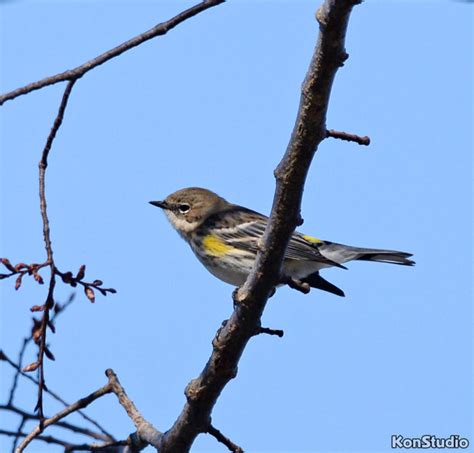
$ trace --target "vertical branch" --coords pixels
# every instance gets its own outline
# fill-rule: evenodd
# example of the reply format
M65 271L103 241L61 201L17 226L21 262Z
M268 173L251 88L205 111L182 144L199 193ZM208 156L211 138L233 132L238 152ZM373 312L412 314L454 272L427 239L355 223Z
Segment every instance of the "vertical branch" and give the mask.
M67 83L58 112L49 135L46 142L39 165L39 186L40 206L43 223L43 234L48 261L50 261L50 265L53 265L53 253L50 234L50 226L47 211L47 207L45 191L45 176L48 163L48 159L52 144L63 121L65 111L69 98L70 94L77 79L72 79Z
M52 144L62 123L69 98L76 79L73 79L68 82L64 91L58 112L46 142L39 165L39 186L40 208L43 225L43 234L47 258L50 268L50 278L48 292L41 321L39 347L38 357L39 373L38 398L36 408L40 418L40 428L42 425L44 416L43 409L43 393L45 385L44 368L44 358L45 352L51 358L53 358L52 354L47 350L46 341L48 325L51 329L50 318L50 310L54 305L54 291L56 280L56 269L54 261L47 206L45 186L45 181L46 171L48 164L48 159Z

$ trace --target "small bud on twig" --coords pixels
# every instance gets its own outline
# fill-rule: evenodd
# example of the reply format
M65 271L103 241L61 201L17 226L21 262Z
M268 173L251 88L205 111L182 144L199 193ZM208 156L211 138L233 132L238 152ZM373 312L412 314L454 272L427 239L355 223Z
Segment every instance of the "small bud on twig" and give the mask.
M53 322L50 320L48 320L48 326L53 333L56 333L56 329Z
M92 288L88 286L87 285L84 289L85 294L89 300L93 303L95 302L95 296L94 292Z
M44 280L43 279L39 273L35 272L33 275L35 280L36 281L40 284L44 284Z
M83 265L81 265L78 272L76 276L76 280L82 280L84 278L85 274L86 267L83 263Z
M45 354L50 360L54 361L55 359L54 355L52 353L46 345L44 349Z
M40 363L38 362L34 362L24 367L22 371L25 372L30 372L34 371L39 367Z
M15 290L18 290L20 287L22 283L22 276L24 275L20 274L17 278L15 284Z
M6 258L1 258L0 260L3 265L10 271L12 272L16 272L14 267L11 265L10 261Z

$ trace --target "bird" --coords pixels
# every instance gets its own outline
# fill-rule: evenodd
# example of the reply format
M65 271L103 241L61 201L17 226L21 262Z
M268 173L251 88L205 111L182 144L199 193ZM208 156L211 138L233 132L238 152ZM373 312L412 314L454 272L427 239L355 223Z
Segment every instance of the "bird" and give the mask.
M250 209L229 202L217 194L207 189L198 187L189 187L174 192L161 201L149 201L150 204L163 210L172 226L189 245L198 259L212 275L223 281L237 287L243 285L254 264L259 248L259 241L263 235L269 219L268 217ZM413 254L394 250L354 247L324 240L295 231L290 238L284 257L281 274L279 281L304 292L309 292L309 288L315 288L343 297L345 292L319 275L321 269L332 267L346 268L343 264L353 260L381 262L408 266L412 266L416 263L409 259Z

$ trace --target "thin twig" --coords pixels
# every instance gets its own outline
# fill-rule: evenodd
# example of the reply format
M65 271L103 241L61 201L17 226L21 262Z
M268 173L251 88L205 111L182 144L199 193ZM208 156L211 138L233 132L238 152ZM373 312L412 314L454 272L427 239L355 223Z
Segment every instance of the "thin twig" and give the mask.
M284 336L284 331L279 329L273 329L264 327L260 327L257 332L257 334L266 334L280 337L280 338Z
M7 101L28 93L59 82L77 80L92 69L149 40L158 36L164 35L169 31L186 20L208 9L223 3L226 0L205 0L200 3L184 11L167 21L158 24L149 30L136 36L112 49L96 57L73 69L45 78L4 94L0 96L0 106Z
M7 404L11 405L13 402L18 382L18 379L21 373L21 369L23 365L23 359L25 351L27 346L33 339L33 333L29 337L25 337L21 348L19 353L17 365L15 368L16 369L10 391L9 399ZM67 301L63 304L56 303L54 308L54 312L50 320L52 324L60 314L64 312L75 299L75 293L71 293ZM63 402L66 407L68 404ZM13 364L13 362L10 363Z
M234 453L244 453L244 450L240 447L231 441L229 438L222 434L223 433L214 427L214 426L210 425L206 432L211 435L219 442L225 445L229 450L230 451Z
M79 270L79 271L75 277L71 272L62 272L55 268L55 273L61 278L63 282L70 285L75 288L77 285L81 285L84 289L85 294L91 302L95 302L95 296L94 289L100 292L104 297L109 293L115 294L117 291L113 288L102 288L103 282L100 280L95 280L92 282L87 282L83 281L85 274L85 270L86 266L82 265Z
M7 258L0 258L0 262L11 272L6 274L2 273L0 275L0 280L9 278L13 276L18 275L15 284L15 289L18 290L22 283L22 278L27 274L32 275L39 284L43 284L43 280L38 271L41 269L50 265L50 263L48 260L43 263L39 264L35 263L28 265L24 263L20 263L14 266L10 262Z
M48 163L48 157L53 142L62 123L70 94L77 79L72 79L68 83L63 94L59 109L51 130L48 136L39 165L39 186L40 208L43 224L43 233L47 258L50 268L50 278L48 292L44 307L40 330L39 350L38 355L39 375L38 396L36 408L40 418L40 426L42 425L43 413L43 391L45 386L44 363L44 357L46 349L46 345L47 329L50 322L50 310L54 305L54 291L56 280L55 266L50 231L50 226L47 211L47 206L45 188L45 176Z
M326 137L330 137L346 141L353 142L357 143L357 144L366 146L370 145L370 138L367 136L360 136L358 135L330 129L326 131Z

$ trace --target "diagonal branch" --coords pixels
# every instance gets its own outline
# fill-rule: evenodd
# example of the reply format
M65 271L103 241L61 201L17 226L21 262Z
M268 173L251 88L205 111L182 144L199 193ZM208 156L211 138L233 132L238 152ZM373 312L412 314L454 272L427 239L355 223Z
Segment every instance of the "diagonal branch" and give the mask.
M60 421L55 423L55 427L60 427L66 429L75 433L82 434L97 440L109 441L113 440L107 435L93 431L89 429L78 426L68 422L62 422ZM7 411L14 413L22 417L23 423L30 420L39 420L39 416L35 414L25 411L17 407L12 404L0 404L0 410ZM22 428L20 428L16 431L21 431Z
M127 395L124 389L120 383L116 375L112 369L107 369L105 373L109 380L109 384L112 392L117 396L119 402L125 410L127 414L134 424L136 428L136 432L130 436L133 451L140 451L148 445L153 445L158 449L161 444L163 434L159 431L149 422L145 419Z
M326 0L316 14L320 27L318 41L303 86L297 118L285 155L275 171L276 189L271 216L263 240L263 246L258 255L252 271L243 287L234 295L235 307L233 314L214 339L212 354L200 376L189 383L185 391L187 401L181 413L171 429L164 436L160 453L177 452L187 452L198 434L209 430L211 412L221 392L230 379L236 376L238 363L248 341L260 327L260 319L267 301L278 281L283 258L290 236L301 220L300 207L305 180L313 157L319 144L326 138L326 115L332 84L337 70L347 58L344 46L345 35L351 10L361 0Z
M100 452L105 453L105 452L116 453L124 451L121 447L128 445L128 440L118 441L110 441L100 444L71 444L71 443L57 438L53 436L47 436L37 435L35 439L46 443L58 445L64 447L64 452L66 453L76 451ZM15 438L20 437L25 437L28 435L20 430L16 431L12 431L0 429L0 435L10 436Z
M206 432L211 435L219 442L226 446L230 452L237 453L244 453L244 450L229 439L229 438L222 434L222 432L213 426L211 424Z
M85 397L68 406L50 418L44 419L21 410L11 405L3 405L0 409L8 410L22 416L22 420L40 419L40 423L28 434L21 433L24 422L14 437L25 437L17 448L14 453L22 453L31 442L36 439L64 445L66 451L80 450L85 451L103 451L108 448L128 445L130 447L128 451L138 452L148 445L159 447L163 435L144 418L127 395L113 370L109 369L105 371L108 378L107 384ZM105 436L77 426L70 423L60 421L65 417L86 407L96 400L110 393L114 393L136 427L136 432L125 441L117 441L111 436ZM46 428L52 425L57 426L98 439L107 441L102 444L86 444L76 445L61 441L53 437L41 435ZM5 360L6 356L0 351L0 359ZM9 431L1 431L0 434L11 435Z
M26 436L18 447L15 453L22 453L32 440L38 437L45 428L56 423L68 415L86 407L97 399L113 391L110 382L84 398L80 399L48 419L43 420L43 422L38 425Z
M80 78L85 74L96 67L145 42L158 36L164 35L170 30L186 20L208 9L223 3L226 0L205 0L200 3L184 11L167 21L156 25L148 31L140 34L73 69L45 78L4 94L0 96L0 106L9 100L15 99L17 97L59 82L76 80Z
M22 371L20 366L14 362L0 349L0 360L5 361L15 369L19 375L21 375L35 384L39 386L39 381L37 380L29 374ZM113 441L115 440L114 436L106 431L99 423L90 417L81 410L78 410L77 413L93 425L103 434L110 440ZM49 388L45 388L45 392L49 394L52 398L61 403L66 407L71 405Z

